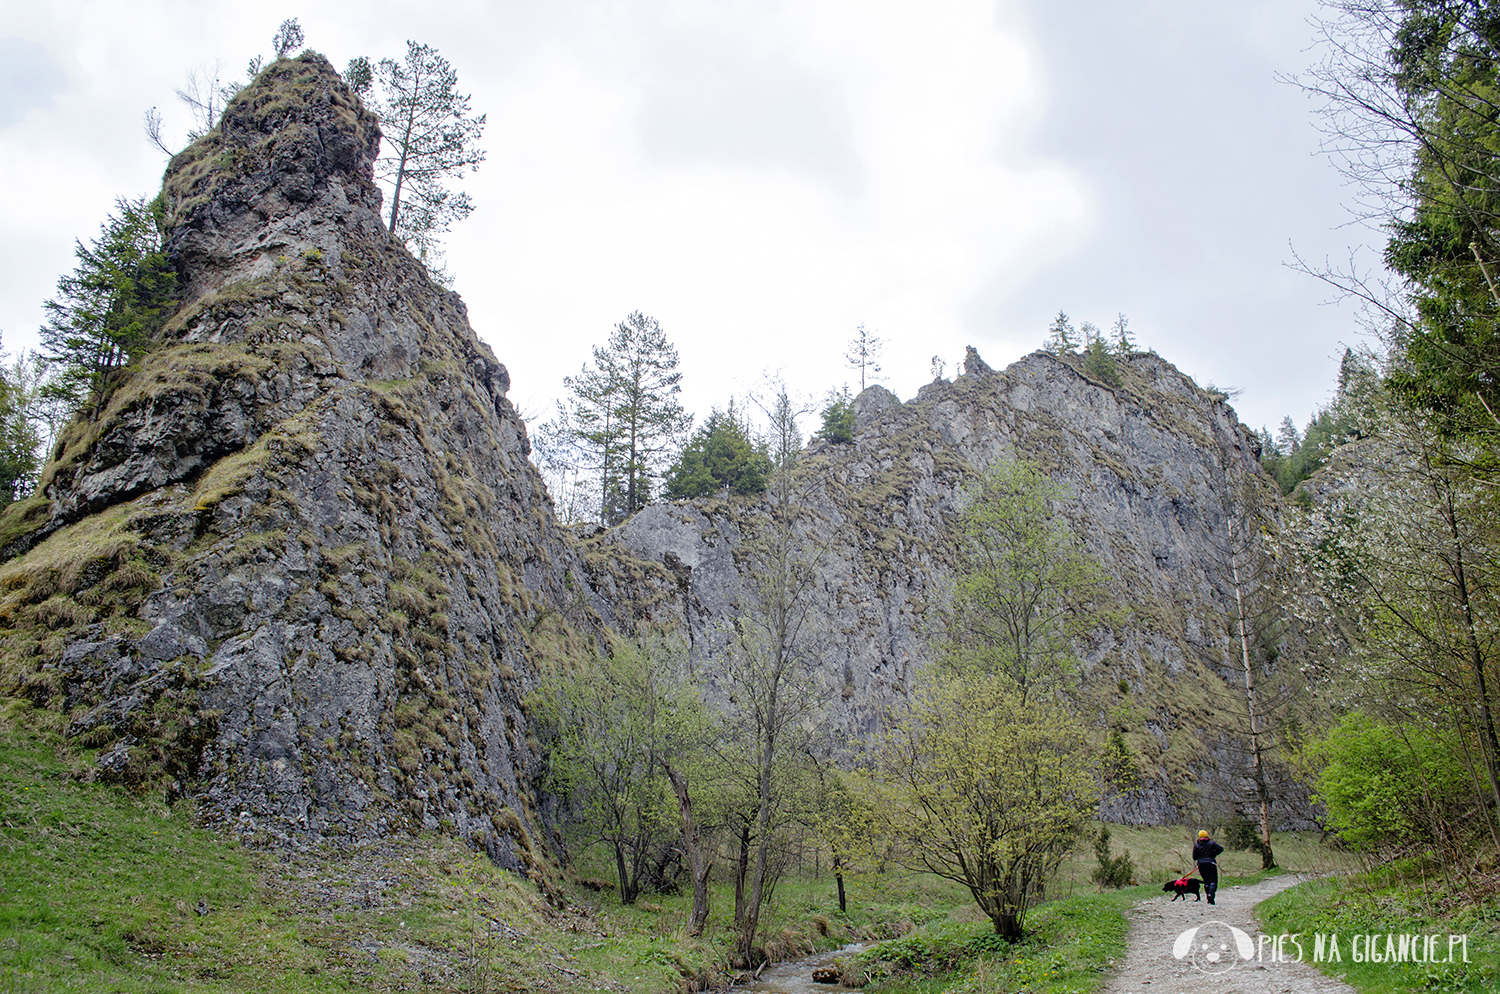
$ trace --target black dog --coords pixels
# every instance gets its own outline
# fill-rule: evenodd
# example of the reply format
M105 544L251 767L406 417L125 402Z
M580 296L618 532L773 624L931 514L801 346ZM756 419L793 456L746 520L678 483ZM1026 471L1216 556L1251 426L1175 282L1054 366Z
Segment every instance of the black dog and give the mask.
M1185 899L1186 893L1192 893L1196 900L1201 901L1200 891L1201 881L1195 877L1189 877L1168 882L1162 888L1164 892L1175 892L1173 902L1179 898Z

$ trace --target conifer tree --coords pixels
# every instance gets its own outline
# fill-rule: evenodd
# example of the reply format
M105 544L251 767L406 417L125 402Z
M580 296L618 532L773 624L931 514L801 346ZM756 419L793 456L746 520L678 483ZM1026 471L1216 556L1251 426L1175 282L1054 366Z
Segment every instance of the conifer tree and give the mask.
M1071 353L1076 351L1078 342L1076 332L1068 315L1060 310L1049 329L1049 336L1044 345L1045 350L1054 354Z
M37 452L40 442L36 418L31 410L36 398L37 377L35 371L35 362L23 357L7 368L0 364L0 506L28 496L32 491L39 462ZM0 350L0 361L5 357Z
M437 237L471 213L474 206L466 193L450 191L444 182L474 169L485 159L485 151L477 145L486 123L486 115L470 116L469 95L458 93L456 73L448 62L429 46L408 40L405 60L383 59L372 69L367 59L359 58L350 62L350 85L358 92L368 92L378 85L379 94L366 97L380 118L385 152L376 162L376 177L392 187L387 227L422 256L436 249Z
M855 337L850 340L845 355L846 362L851 369L857 369L860 374L860 386L862 392L865 388L868 380L875 383L882 367L875 361L883 350L885 341L870 332L861 324L857 328Z
M156 204L120 199L115 212L103 225L100 236L88 246L76 242L77 264L73 272L58 279L57 296L44 304L49 320L40 331L42 357L58 369L53 389L65 396L75 410L92 408L92 417L97 417L108 388L111 374L148 350L176 300L176 275L162 248Z
M675 500L727 492L743 496L761 493L766 489L771 471L771 461L764 444L756 445L751 437L748 424L736 416L732 400L726 413L714 408L703 426L693 436L666 476L666 494Z
M843 444L852 442L855 423L855 413L852 399L846 386L842 391L830 391L825 406L821 412L822 426L815 436L835 444Z
M658 476L667 454L691 428L692 418L677 401L681 381L677 353L655 319L636 311L618 324L607 345L593 347L594 366L585 365L577 376L563 379L572 397L558 403L558 418L541 428L552 448L566 448L576 453L579 462L596 475L600 524L616 524L651 501L653 477Z

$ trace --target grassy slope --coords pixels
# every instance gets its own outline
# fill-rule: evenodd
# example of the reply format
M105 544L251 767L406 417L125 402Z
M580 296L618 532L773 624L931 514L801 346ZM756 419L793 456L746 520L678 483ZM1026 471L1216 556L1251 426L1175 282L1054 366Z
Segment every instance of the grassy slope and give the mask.
M721 985L728 979L730 892L716 888L710 934L691 940L683 932L691 901L687 896L657 897L625 909L610 895L575 888L566 911L549 907L531 884L444 835L399 838L361 847L326 847L299 854L247 846L194 826L191 811L160 799L78 779L89 763L59 749L56 737L34 731L37 722L15 714L18 703L0 701L0 992L108 991L129 992L444 990L459 991L669 991ZM843 920L833 912L833 882L825 871L820 880L788 879L763 919L762 941L784 957L843 944L856 934L897 934L937 908L961 907L963 897L943 882L885 875L860 884L861 899Z
M248 848L192 826L189 811L168 809L160 800L74 780L74 767L44 741L10 729L0 733L0 991L326 991L395 989L427 980L436 989L484 989L476 980L503 975L523 987L546 989L550 962L560 962L566 951L531 936L555 930L533 887L446 838L408 840L352 852L323 851L296 857Z
M1397 862L1367 872L1309 882L1279 894L1259 906L1259 913L1266 933L1337 934L1342 941L1342 961L1318 963L1324 972L1339 976L1362 993L1383 994L1412 991L1489 992L1500 990L1500 907L1493 898L1476 900L1471 888L1475 881L1429 876L1411 862ZM1467 935L1469 963L1425 963L1352 962L1350 943L1356 934L1379 935L1393 934L1442 935L1440 957L1448 954L1446 935ZM1311 942L1303 942L1310 958Z

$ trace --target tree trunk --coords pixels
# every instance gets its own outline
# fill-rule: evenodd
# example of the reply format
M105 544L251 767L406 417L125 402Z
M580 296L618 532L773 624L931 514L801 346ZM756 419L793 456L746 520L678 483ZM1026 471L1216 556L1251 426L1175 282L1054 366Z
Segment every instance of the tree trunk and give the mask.
M1490 695L1486 675L1486 661L1478 638L1456 509L1453 505L1451 487L1445 486L1444 517L1453 541L1454 577L1464 616L1466 644L1470 664L1473 668L1477 685L1478 723L1481 740L1481 753L1492 791L1498 805L1500 805L1500 778L1497 774L1497 766L1500 762L1500 742L1490 708Z
M765 896L764 887L768 869L772 799L772 780L778 738L777 731L781 717L780 704L780 682L786 666L785 600L778 605L777 625L772 646L773 661L769 680L761 745L762 753L759 775L759 801L756 826L757 838L756 865L745 923L742 932L741 949L744 960L748 965L758 926L759 913Z
M1234 525L1232 514L1228 520L1231 574L1236 600L1247 710L1248 710L1254 779L1260 811L1261 852L1264 870L1276 867L1271 844L1270 801L1260 739L1259 716L1248 638L1248 624L1245 611L1237 557L1234 550Z
M635 890L634 881L630 878L626 862L623 842L617 837L613 842L614 853L616 862L620 896L622 904L629 905L634 903L637 895Z
M683 826L683 842L693 883L693 907L689 922L688 934L696 938L701 935L709 915L708 880L711 864L704 861L699 831L694 817L686 779L680 772L664 761L662 765L678 798Z
M833 858L833 868L836 880L839 909L840 913L846 913L846 896L840 856L835 855Z
M734 923L737 931L743 927L745 916L745 885L748 874L751 829L749 820L742 823L739 841L739 851L735 879L735 902Z
M396 179L392 195L388 229L391 233L395 235L406 171L406 165L410 150L411 136L415 113L415 103L414 101L401 140L401 153L397 169Z

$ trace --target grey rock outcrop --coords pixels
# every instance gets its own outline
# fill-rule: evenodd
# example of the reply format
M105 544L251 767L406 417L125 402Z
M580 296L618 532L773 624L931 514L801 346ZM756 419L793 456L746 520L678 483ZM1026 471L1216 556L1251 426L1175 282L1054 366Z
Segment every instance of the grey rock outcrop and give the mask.
M1115 359L1116 384L1091 380L1078 357L1033 353L1002 372L991 369L971 347L959 379L932 383L905 405L879 386L857 396L854 438L850 444L811 443L803 462L805 548L819 550L808 632L822 695L831 702L824 746L833 754L855 760L931 658L939 614L951 595L953 554L944 530L959 511L964 478L1009 457L1035 460L1074 496L1057 510L1112 581L1123 624L1098 626L1082 649L1096 708L1095 728L1120 728L1146 776L1141 788L1106 800L1104 817L1134 823L1166 823L1214 807L1210 798L1246 792L1219 709L1238 669L1230 637L1234 600L1223 555L1227 480L1274 506L1280 498L1259 465L1259 445L1221 396L1205 391L1153 353ZM638 560L634 583L611 576L604 584L616 612L634 603L657 619L673 616L690 631L696 654L711 672L737 617L753 602L753 583L739 538L765 519L763 503L702 500L649 507L603 538L593 561ZM1282 820L1295 822L1304 812L1294 803Z
M98 422L71 425L44 480L50 515L30 552L4 565L6 628L35 632L20 691L73 712L73 732L94 743L121 742L109 755L109 775L127 779L131 765L164 764L209 820L277 838L377 835L401 828L443 826L486 847L502 864L543 874L544 821L523 700L541 645L563 655L596 629L581 562L558 528L508 391L508 373L470 328L461 299L434 283L382 225L371 166L379 138L376 121L319 55L274 63L229 105L220 127L173 159L164 184L168 247L188 296L157 349L111 396Z

